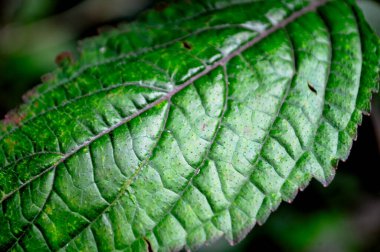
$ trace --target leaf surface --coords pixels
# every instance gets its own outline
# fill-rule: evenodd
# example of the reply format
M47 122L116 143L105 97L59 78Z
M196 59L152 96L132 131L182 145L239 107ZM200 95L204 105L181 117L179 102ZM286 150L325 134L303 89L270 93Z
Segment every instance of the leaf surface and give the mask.
M26 95L25 102L19 109L8 114L0 124L0 250L8 251L131 251L196 249L223 236L232 243L240 241L256 223L263 223L282 200L289 201L314 178L326 185L333 179L338 160L346 160L363 113L369 113L371 94L378 89L380 57L379 40L370 29L354 2L347 0L321 1L293 0L272 1L236 0L232 1L208 0L177 3L166 8L144 14L137 21L83 42L78 61L73 63L66 53L59 57L60 69L44 78L45 82Z

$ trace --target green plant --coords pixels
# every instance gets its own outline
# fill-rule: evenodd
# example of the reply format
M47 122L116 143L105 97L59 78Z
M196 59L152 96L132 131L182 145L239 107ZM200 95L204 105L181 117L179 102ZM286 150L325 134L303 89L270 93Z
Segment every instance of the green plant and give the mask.
M345 0L327 1L288 0L280 1L235 1L209 0L160 5L135 22L84 41L77 61L68 53L59 54L56 61L61 67L55 72L44 77L44 83L25 96L25 103L16 111L9 113L1 124L0 139L0 249L5 250L74 250L94 251L125 250L129 251L195 249L222 236L232 243L239 242L256 222L263 223L271 212L276 209L282 200L291 201L299 190L305 188L312 177L326 185L332 180L338 161L346 159L363 112L369 112L372 92L378 89L380 55L378 39L369 28L354 1Z

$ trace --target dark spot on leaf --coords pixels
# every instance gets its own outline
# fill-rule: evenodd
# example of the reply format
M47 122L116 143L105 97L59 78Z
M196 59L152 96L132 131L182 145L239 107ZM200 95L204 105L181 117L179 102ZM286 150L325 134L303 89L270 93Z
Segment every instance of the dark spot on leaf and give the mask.
M191 44L186 41L183 41L182 43L184 48L188 49L189 50L193 49L192 48Z
M19 114L17 110L12 110L6 114L3 122L7 124L11 124L20 125L21 121L25 118L25 114Z
M104 33L109 32L115 29L115 27L111 25L103 25L105 26L98 27L97 30L98 34L100 34Z
M161 12L165 10L169 5L169 3L162 1L164 2L160 2L156 4L154 8L157 12Z
M48 73L46 74L41 76L41 81L45 83L45 82L52 81L50 80L54 79L54 75L52 73Z
M149 240L145 237L143 237L143 238L146 243L148 247L148 252L153 252L153 249L151 244Z
M317 94L317 91L314 87L310 82L306 82L308 83L308 87L313 93Z
M34 96L36 92L35 88L34 88L30 90L25 93L22 97L23 101L26 102L30 100L30 98Z
M206 127L206 124L203 124L202 127L202 131L205 131Z
M55 61L58 66L60 66L73 63L74 61L73 54L69 51L65 51L56 56L56 57Z

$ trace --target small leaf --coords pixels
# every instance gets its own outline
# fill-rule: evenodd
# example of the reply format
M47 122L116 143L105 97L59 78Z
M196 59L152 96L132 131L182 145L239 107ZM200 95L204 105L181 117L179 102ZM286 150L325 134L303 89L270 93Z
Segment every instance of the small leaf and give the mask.
M379 40L370 29L353 0L295 0L241 1L203 0L166 3L143 15L135 22L100 34L81 43L80 55L75 63L67 53L59 58L60 67L25 97L25 103L0 123L0 251L175 251L183 248L194 250L223 236L232 244L239 242L257 223L263 223L283 200L291 202L299 190L303 190L314 177L326 186L333 179L338 161L346 159L364 112L369 113L372 93L378 89L380 58Z

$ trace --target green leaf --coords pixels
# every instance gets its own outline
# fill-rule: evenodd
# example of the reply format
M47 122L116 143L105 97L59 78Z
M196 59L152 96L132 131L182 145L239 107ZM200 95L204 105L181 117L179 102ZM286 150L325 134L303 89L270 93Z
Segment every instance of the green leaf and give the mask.
M44 83L25 96L25 103L16 111L9 113L0 125L0 251L130 251L195 249L223 236L233 244L242 239L256 223L262 224L282 200L289 201L314 178L326 185L332 180L338 161L346 159L364 112L369 114L371 94L378 88L380 57L379 41L368 26L354 1L267 0L263 1L251 0L202 0L173 3L142 15L138 21L82 42L79 60L75 63L67 52L56 58L61 67L54 73L44 77Z

